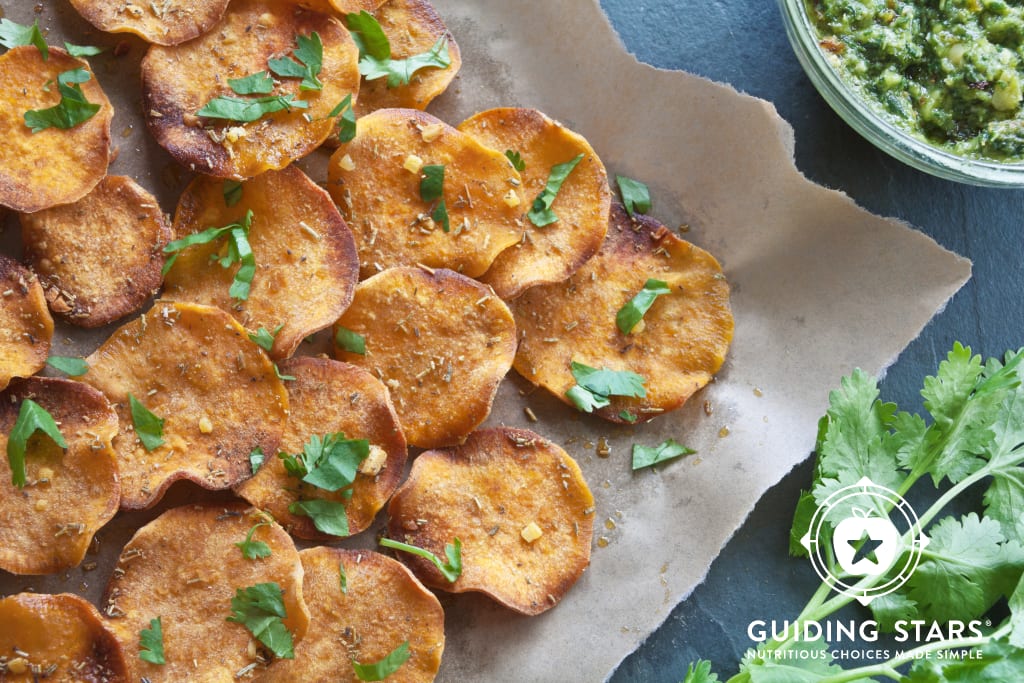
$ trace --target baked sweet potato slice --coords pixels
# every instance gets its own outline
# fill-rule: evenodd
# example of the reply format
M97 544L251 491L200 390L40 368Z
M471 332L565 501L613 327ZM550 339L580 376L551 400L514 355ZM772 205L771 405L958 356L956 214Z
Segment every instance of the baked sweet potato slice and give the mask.
M288 533L261 512L237 505L190 505L170 509L138 530L122 551L104 597L103 608L109 624L128 655L132 681L220 681L233 681L241 669L251 670L272 656L243 624L226 621L233 613L233 599L239 590L273 582L279 590L285 613L283 621L295 644L303 639L309 624L309 612L303 596L303 570L299 555ZM140 659L141 631L160 618L165 665L158 665ZM264 544L262 556L247 557L239 546L247 541Z
M6 683L34 683L41 680L58 683L130 683L126 654L93 605L79 596L67 593L55 594L18 593L0 599L0 649L5 666L0 670Z
M121 508L138 509L156 504L170 483L186 478L209 490L228 489L251 475L249 455L257 446L267 453L277 453L287 411L287 394L268 357L248 338L245 330L225 312L210 306L159 300L151 310L119 329L87 359L89 370L81 379L99 389L115 407L120 421L119 435L113 440L120 467L122 490ZM160 430L152 429L154 420L164 420ZM141 434L136 422L149 426ZM137 402L134 411L130 395Z
M90 193L76 202L20 216L25 259L39 276L52 312L72 324L90 328L104 325L138 310L160 288L163 259L162 248L171 238L170 226L155 198L130 178L123 176L106 176Z
M366 439L370 445L370 454L364 462L351 488L330 492L289 476L281 459L270 453L256 474L237 487L238 494L257 507L265 510L294 535L301 538L329 540L335 537L317 531L310 516L294 514L287 509L295 501L311 499L327 500L344 504L350 536L366 529L397 487L402 476L407 455L406 443L386 387L366 370L356 366L331 360L304 357L291 359L281 364L281 372L296 378L286 383L289 399L289 416L280 449L289 454L302 454L306 443L313 437L342 432L347 439Z
M388 0L373 13L390 43L392 59L406 59L412 56L428 52L442 37L446 38L450 65L444 68L425 68L414 73L407 85L388 87L386 78L362 80L358 99L355 106L356 116L362 116L378 109L397 107L424 110L434 98L444 92L455 77L461 66L461 56L458 44L429 0Z
M422 264L438 268L448 268L474 278L484 273L499 253L522 237L521 210L506 203L503 198L520 178L501 152L488 148L429 114L409 109L381 109L357 120L357 134L353 140L340 146L331 157L328 169L328 189L355 236L360 262L360 276L364 279L388 267ZM443 196L450 224L449 231L431 217L440 201L423 201L421 191L422 167L444 165Z
M54 328L41 285L35 275L7 256L0 254L0 389L4 389L13 377L27 377L42 369L48 356Z
M277 660L255 679L261 683L305 683L309 681L330 681L340 683L359 683L352 665L353 660L366 664L380 661L403 643L408 643L409 659L386 680L396 683L429 683L437 675L444 646L444 614L438 599L418 581L405 566L388 557L372 551L318 547L300 551L304 571L303 594L312 614L306 638L296 647L295 660Z
M461 447L424 452L414 461L410 476L394 495L388 507L388 537L425 549L444 559L446 545L461 540L462 573L453 584L444 578L434 565L422 558L401 551L398 555L426 585L452 592L482 592L504 606L526 615L536 615L556 605L589 565L593 520L593 497L575 461L560 447L529 430L498 428L474 431Z
M609 232L601 250L565 283L532 287L511 304L521 339L514 366L522 376L570 404L566 393L578 383L572 372L573 361L597 369L634 372L644 378L645 397L610 396L609 405L593 411L607 420L622 423L643 422L682 405L693 394L708 383L722 365L733 334L734 323L729 303L729 287L718 262L711 254L679 238L654 219L639 215L632 220L617 202L612 207ZM619 310L643 289L650 278L665 283L672 293L657 297L638 325L628 335L619 330L616 321Z
M341 14L356 13L364 10L372 13L388 0L328 0L333 9Z
M223 239L183 250L166 276L164 296L175 300L201 302L229 312L254 334L261 327L275 335L270 353L273 358L289 357L305 337L332 324L349 305L359 275L354 240L329 195L295 166L278 171L271 171L241 183L240 187L228 186L238 199L232 206L227 206L224 181L198 176L181 195L174 220L175 240L207 229L242 222L247 212L253 212L248 240L255 258L256 268L247 300L233 299L229 294L239 263L225 269L210 259L226 247Z
M357 93L359 85L358 51L348 31L337 18L303 8L300 3L283 0L236 0L213 30L196 39L173 47L151 46L142 63L144 111L150 131L175 160L197 173L239 180L284 167L316 149L335 129L335 119L327 115L348 95ZM310 38L316 32L322 44L322 67L317 76L322 83L322 90L300 90L301 78L276 78L271 92L257 97L239 94L230 87L229 79L239 79L268 70L269 59L290 58L298 46L298 36ZM291 97L304 103L271 113L249 123L197 115L213 99L223 96L245 99L264 97Z
M222 17L230 0L162 0L158 2L146 2L142 0L71 0L72 5L84 19L100 30L115 33L127 32L137 35L147 42L163 45L175 45L192 39L208 31Z
M391 268L359 284L352 305L338 321L335 337L343 329L365 338L365 354L354 353L336 345L336 357L370 370L388 386L408 443L426 449L458 443L488 416L498 385L509 368L516 349L515 325L506 305L486 286L444 268L432 272L421 268Z
M76 566L82 561L95 533L117 513L120 495L117 462L111 443L118 429L117 417L111 405L99 391L82 383L64 379L33 377L16 380L0 395L0 453L6 454L9 437L16 424L24 400L30 399L48 412L56 422L68 448L63 449L47 436L37 434L29 439L25 454L25 487L17 487L12 482L12 469L7 457L0 457L0 518L12 522L0 525L0 569L19 574L49 574Z
M35 46L18 46L0 56L0 137L4 142L0 154L0 204L22 212L31 212L75 201L87 194L105 176L110 158L110 128L114 109L85 61L71 56L61 48L49 47L49 57L46 61ZM31 110L44 110L58 105L62 97L56 84L61 73L83 68L90 79L77 85L88 102L100 105L100 109L88 119L68 129L52 127L33 133L25 119L25 113Z
M532 286L564 281L600 248L607 231L611 198L605 167L585 139L537 110L522 108L497 108L476 114L459 125L459 130L473 136L489 147L518 152L526 167L520 172L522 184L516 191L522 201L521 207L524 214L544 189L552 167L572 160L579 155L583 157L562 184L552 205L559 220L538 228L527 219L523 220L524 235L520 242L502 252L481 279L505 300L513 299Z

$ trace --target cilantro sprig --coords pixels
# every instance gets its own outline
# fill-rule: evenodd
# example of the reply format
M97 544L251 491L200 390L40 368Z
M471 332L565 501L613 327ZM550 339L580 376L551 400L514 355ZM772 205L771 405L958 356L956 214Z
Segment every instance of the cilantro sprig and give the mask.
M270 522L266 521L260 521L250 528L244 540L235 544L241 551L243 556L249 560L254 560L271 556L272 552L269 546L265 542L257 540L253 540L253 536L259 528L270 526Z
M322 435L312 435L303 448L303 453L294 455L283 452L278 454L288 475L315 488L330 492L342 491L342 496L349 496L360 465L369 456L369 442L365 439L347 439L342 432ZM288 508L292 514L310 517L317 529L323 533L338 536L349 536L347 513L342 502L318 498L294 501Z
M164 247L163 252L171 255L163 266L162 274L166 275L172 268L179 254L187 248L212 242L223 237L227 237L227 253L217 260L222 267L227 268L236 263L240 264L229 290L229 297L240 300L247 300L250 293L251 285L256 269L255 257L248 239L254 212L249 209L241 223L233 223L223 227L208 229L171 242Z
M441 560L433 553L423 548L386 538L381 538L379 542L381 546L409 553L427 560L433 564L449 582L454 583L462 573L462 558L461 553L462 545L459 538L454 538L453 543L446 543L445 548L446 561Z
M616 325L623 334L630 334L652 305L658 296L671 294L671 291L666 282L654 279L648 279L641 290L617 311L616 320Z
M405 641L379 661L370 663L361 663L354 659L352 661L353 670L360 681L383 681L396 672L410 658L409 642Z
M9 435L6 449L8 460L12 475L12 484L18 488L23 488L26 483L26 475L25 460L27 445L30 438L38 431L50 438L56 445L63 449L67 449L67 443L51 414L44 408L34 401L26 398L22 401L17 420Z
M554 201L563 184L573 170L583 158L585 154L581 153L569 161L555 165L551 169L545 187L534 201L527 216L536 227L543 227L557 221L558 217L551 208Z
M275 582L267 582L244 588L238 588L231 602L232 614L225 620L243 625L265 646L278 658L294 659L293 636L282 621L287 617L282 588Z
M140 630L140 646L139 659L157 665L163 665L167 662L165 660L162 625L162 618L158 617L149 621L149 628Z
M521 172L525 170L526 164L522 158L520 152L508 148L504 153L510 163L517 172Z
M387 87L392 88L408 84L413 76L419 71L426 68L448 68L451 63L447 36L441 36L428 51L398 60L391 58L391 48L389 40L378 22L369 12L363 10L359 13L350 13L345 16L346 24L359 50L360 58L358 66L361 75L368 80L386 78Z
M608 406L612 396L635 397L646 397L646 391L644 387L645 380L642 376L630 371L617 371L609 369L597 369L572 360L571 372L577 383L567 391L566 395L578 410L589 413L596 409Z
M323 58L323 46L320 36L315 31L308 36L302 35L296 35L297 48L292 53L292 57L275 58L268 60L269 69L277 76L283 78L301 78L300 90L322 90L323 85L318 76L322 68Z
M249 339L265 351L269 353L272 349L276 338L284 324L279 324L273 331L269 331L264 327L259 327L256 333L248 333Z
M30 110L25 112L23 117L26 126L30 128L32 133L37 133L49 128L70 129L92 118L101 108L101 104L89 102L79 84L89 81L91 77L90 73L81 67L60 73L57 78L58 91L61 97L57 105L41 110Z

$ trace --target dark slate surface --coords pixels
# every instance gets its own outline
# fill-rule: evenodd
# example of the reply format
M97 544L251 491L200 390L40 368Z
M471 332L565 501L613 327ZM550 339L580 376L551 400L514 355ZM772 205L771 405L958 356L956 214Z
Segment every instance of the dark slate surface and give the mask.
M797 168L817 183L843 191L872 212L908 221L944 246L974 261L973 278L900 356L882 383L882 397L914 411L921 410L919 392L924 375L931 374L957 339L987 357L1024 345L1023 242L1024 191L975 188L934 178L887 157L849 128L823 101L804 74L788 43L779 9L773 1L720 0L683 3L671 0L600 0L629 50L642 60L659 67L681 69L727 83L744 92L769 100L795 129ZM735 672L742 654L752 644L745 633L751 619L793 618L818 585L808 562L787 557L788 527L800 488L810 481L811 467L808 461L770 491L712 566L707 579L612 677L611 682L679 683L689 662L699 658L712 659L724 681ZM918 493L921 504L935 494L923 490ZM892 292L892 296L913 296L912 292ZM847 617L867 616L852 609Z

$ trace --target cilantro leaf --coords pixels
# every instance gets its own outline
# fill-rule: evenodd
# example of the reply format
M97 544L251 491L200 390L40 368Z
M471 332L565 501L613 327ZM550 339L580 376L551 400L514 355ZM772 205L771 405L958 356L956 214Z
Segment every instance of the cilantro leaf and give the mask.
M93 56L100 54L105 51L105 48L85 45L76 45L68 42L64 42L64 46L66 50L71 56L79 58Z
M331 118L340 116L338 123L338 130L337 137L340 143L345 143L350 141L355 137L356 131L356 120L354 110L352 106L352 96L350 93L338 103L326 117Z
M360 56L367 55L378 60L386 60L390 58L391 52L389 40L377 20L367 10L362 10L358 14L354 13L346 14L345 18L346 24L359 50Z
M454 583L462 573L461 543L460 539L456 537L453 544L445 544L446 562L442 562L437 556L428 550L387 538L381 538L379 542L381 546L403 551L428 560L434 565L449 582Z
M577 409L583 412L590 413L597 409L609 406L610 402L608 397L596 394L578 385L570 388L566 393L566 395Z
M48 365L72 377L82 376L88 372L89 368L87 363L84 359L76 357L49 356L46 361Z
M519 152L508 148L504 153L509 160L514 169L519 172L525 171L526 166L525 161L523 161Z
M249 456L251 471L254 476L265 461L265 455L261 447L256 447L251 452Z
M656 298L661 295L666 295L672 293L666 282L654 279L648 279L641 290L617 311L616 323L619 330L624 334L628 334L633 330L653 304Z
M253 560L271 556L272 552L269 546L264 541L254 541L253 537L255 533L259 528L270 525L269 522L261 521L254 525L248 532L244 541L235 543L235 546L239 548L246 559Z
M303 460L308 473L301 480L322 489L333 492L350 485L354 482L359 466L369 455L369 441L365 439L346 439L341 432L322 436L313 435L304 447Z
M683 456L696 453L696 451L681 444L672 439L668 439L655 447L648 447L638 444L634 444L632 452L632 467L634 471Z
M218 260L221 266L226 268L236 263L241 264L236 272L228 294L233 298L243 300L248 298L256 269L255 258L248 240L253 214L252 210L248 210L241 224L235 223L219 228L211 228L171 242L164 247L163 251L173 255L165 262L162 272L163 276L169 272L177 258L178 253L190 247L209 243L226 235L228 236L227 254Z
M273 365L276 376L278 380L283 381L296 381L296 376L286 375L282 374L277 364L275 362Z
M57 105L41 110L29 110L24 113L24 121L34 134L49 128L70 129L92 118L101 108L100 104L88 101L79 84L86 82L92 77L85 69L77 68L59 73L57 80L58 88L61 98Z
M450 230L450 219L447 210L445 200L442 199L436 206L431 213L432 220L441 225L443 232L448 233Z
M940 657L934 652L932 656L915 660L909 672L900 679L900 683L980 683L1014 681L1024 680L1024 650L1014 646L1001 639L987 641L982 647L970 650L970 656L961 658Z
M355 332L343 327L339 326L335 336L335 342L338 347L346 351L360 355L366 355L366 346L365 337Z
M361 664L353 658L352 665L356 676L362 681L383 681L396 672L410 657L409 642L405 641L382 659L373 663Z
M891 632L895 630L896 623L901 620L906 622L920 618L917 603L904 595L895 592L874 597L868 605L882 632Z
M35 45L42 55L44 61L48 60L49 52L48 47L42 34L36 18L32 26L23 26L7 19L0 19L0 45L9 48L25 45Z
M424 165L421 169L420 194L422 201L431 202L442 198L443 194L443 184L445 172L445 165Z
M296 109L307 109L309 105L306 101L296 99L292 94L249 99L227 96L219 96L214 98L196 112L197 116L216 119L221 119L239 122L253 122L268 114L280 111Z
M241 200L243 190L241 182L232 180L224 180L222 187L222 191L226 207L233 207Z
M537 227L543 227L557 221L559 217L550 209L564 182L572 171L583 158L585 154L581 153L570 160L552 167L544 189L533 202L532 206L527 215L530 221Z
M267 71L260 71L241 78L228 78L228 85L236 94L243 95L250 95L257 94L266 95L273 92L274 84L273 80Z
M244 588L239 588L231 601L232 615L225 619L230 622L239 623L245 627L278 658L294 659L293 637L282 621L287 615L283 599L283 591L276 582L267 582Z
M596 408L601 408L610 405L610 396L643 397L647 395L644 386L645 378L630 371L618 371L607 369L598 369L573 361L571 365L571 372L578 383L565 394L578 409L584 412L591 412Z
M814 496L810 491L802 490L796 507L789 537L789 554L794 557L807 557L807 552L800 540L809 532L811 523L817 506Z
M296 40L299 47L291 53L294 58L277 58L268 60L268 65L271 71L276 75L283 78L301 78L300 90L322 90L323 85L318 76L322 68L323 54L323 45L320 37L317 32L312 32L310 36L297 35Z
M622 176L616 175L616 180L620 193L624 207L631 218L637 213L645 214L651 209L651 200L648 187L644 183Z
M428 51L398 60L392 59L390 42L377 20L369 13L363 10L358 14L352 13L345 15L346 23L359 49L360 56L359 67L360 74L369 81L386 77L388 89L408 84L415 73L425 68L447 68L451 63L447 36L441 36Z
M628 410L623 410L619 413L618 417L626 422L630 424L634 424L638 421L638 417L634 414Z
M288 507L289 512L296 515L310 517L316 529L323 533L335 536L345 537L350 535L347 515L343 503L321 499L312 499L293 502Z
M26 398L22 402L17 420L8 437L7 448L7 455L12 475L12 483L15 487L24 488L26 481L25 458L28 441L37 430L48 436L57 446L63 449L67 449L67 444L51 414L44 408L34 401Z
M165 443L163 436L164 419L160 418L150 411L130 393L128 394L131 415L135 432L147 451L152 451Z
M681 683L720 683L717 674L711 672L711 662L704 660L700 660L688 666L686 676Z
M165 665L165 660L161 616L150 620L148 629L144 629L140 631L140 646L139 659L157 665Z
M248 334L249 339L255 343L265 351L270 352L274 344L277 335L283 327L283 324L279 325L271 332L262 326L258 328L257 332Z
M1009 598L1008 603L1011 614L1009 624L1010 622L1011 631L1008 639L1011 644L1019 648L1024 648L1024 578L1018 584L1014 591Z
M808 642L802 641L795 643L786 652L787 656L780 658L760 647L749 652L744 658L741 665L741 672L748 674L750 683L816 683L826 676L842 673L842 668L833 662L828 643L822 639Z

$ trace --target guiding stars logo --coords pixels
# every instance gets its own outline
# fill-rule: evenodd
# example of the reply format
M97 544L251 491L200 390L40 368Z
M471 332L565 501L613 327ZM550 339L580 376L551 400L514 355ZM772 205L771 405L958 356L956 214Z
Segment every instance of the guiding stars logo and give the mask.
M897 493L864 477L855 484L835 490L814 512L808 531L801 540L819 577L834 590L855 599L863 605L869 604L873 599L893 592L907 581L921 561L921 553L930 540L923 534L918 517L906 500ZM871 587L863 579L874 579L885 574L889 579Z

